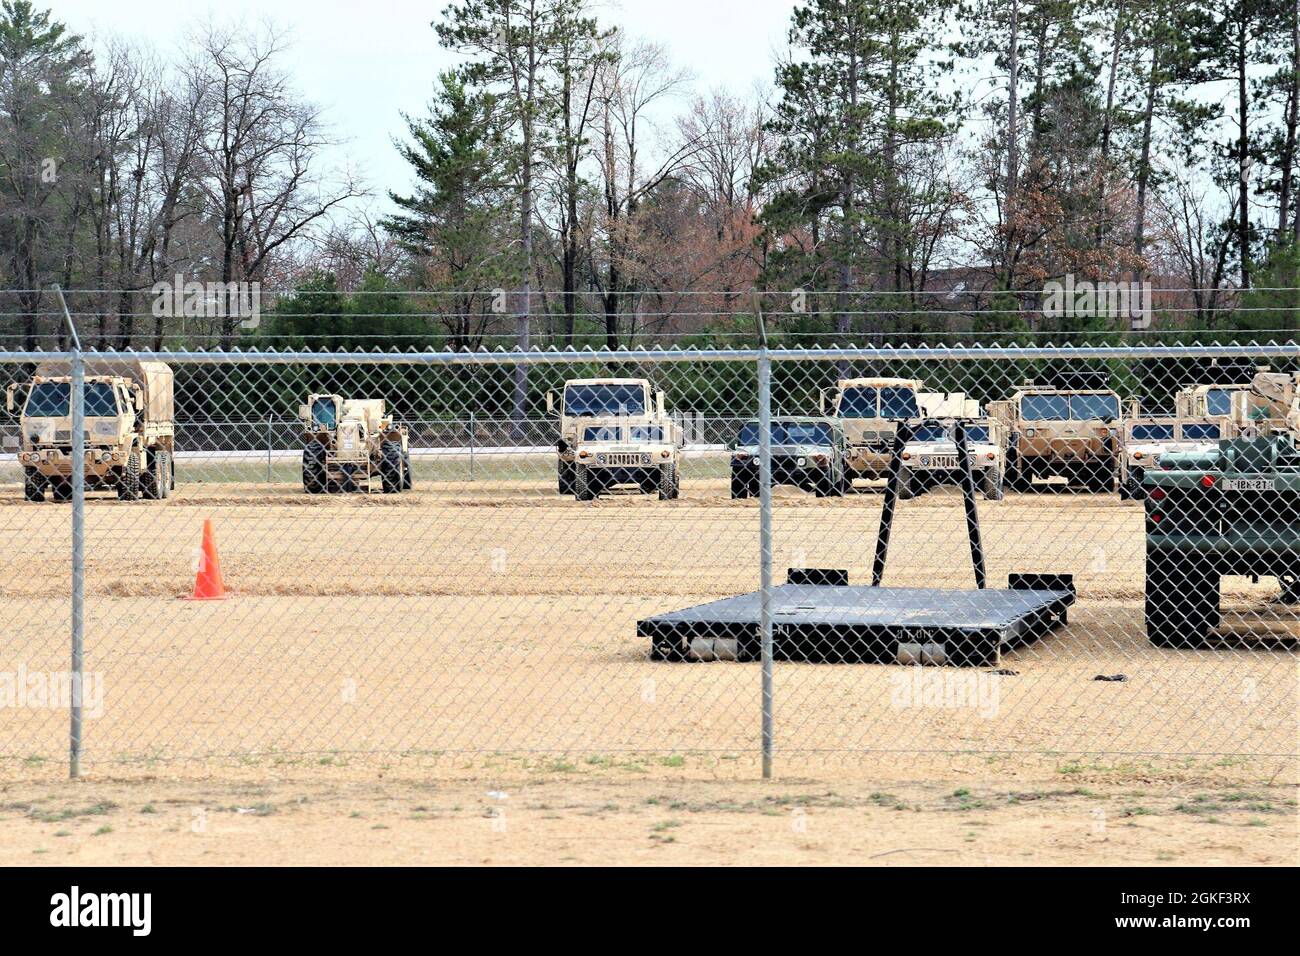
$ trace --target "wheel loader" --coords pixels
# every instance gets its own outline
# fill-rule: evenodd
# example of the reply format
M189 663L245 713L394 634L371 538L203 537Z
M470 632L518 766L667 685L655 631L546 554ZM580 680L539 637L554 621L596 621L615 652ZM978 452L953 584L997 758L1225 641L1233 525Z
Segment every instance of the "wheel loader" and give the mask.
M413 488L407 426L393 423L382 399L345 399L335 394L312 394L299 410L305 431L302 467L303 490L308 494L374 492L376 480L383 493L394 494Z

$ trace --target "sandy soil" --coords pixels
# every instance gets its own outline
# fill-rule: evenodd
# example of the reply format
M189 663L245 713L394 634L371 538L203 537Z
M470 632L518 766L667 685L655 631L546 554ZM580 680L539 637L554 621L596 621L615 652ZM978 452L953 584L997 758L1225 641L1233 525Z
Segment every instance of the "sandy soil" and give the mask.
M1294 823L1298 617L1270 602L1277 588L1237 581L1225 590L1228 642L1200 653L1152 650L1143 636L1141 507L1112 498L1064 494L1013 495L982 510L992 580L1014 570L1074 572L1081 593L1068 627L1004 658L1003 673L865 665L779 664L775 681L779 784L755 784L759 677L756 665L653 665L634 629L639 617L757 586L757 504L729 500L724 483L686 478L680 502L623 496L587 505L557 498L543 481L427 484L411 495L306 498L289 485L189 484L168 502L128 504L100 498L88 506L87 672L101 677L102 701L85 726L90 784L60 784L68 714L30 702L0 711L1 830L8 863L45 848L50 861L97 860L270 861L350 862L406 859L631 861L760 860L768 850L788 861L832 862L911 847L878 862L926 862L924 846L949 847L932 862L1013 862L1015 854L1105 862L1141 846L1144 859L1274 861L1295 856L1276 836ZM67 668L67 509L21 502L18 488L0 486L0 673L42 674ZM853 581L867 579L880 502L871 492L831 501L778 492L775 566L848 567ZM971 586L960 499L944 490L903 506L886 583ZM1098 799L1120 808L1134 779L1176 788L1167 773L1189 774L1214 806L1246 803L1221 796L1267 789L1262 823L1159 806L1109 823L1107 839L1091 840L1092 806L1083 794L1012 802L1009 792L1073 790L1082 776L1104 772ZM230 598L222 603L188 603L203 518L213 519ZM525 787L509 797L507 835L491 830L486 781L513 774ZM796 799L838 795L807 807L808 834L770 815L767 798L788 791ZM272 803L274 813L212 812L220 844L188 832L193 806L239 806ZM44 817L110 802L109 821L74 811L70 839ZM650 802L659 786L701 809L673 814ZM872 794L885 785L913 814L878 805ZM954 790L967 788L984 807L948 808ZM321 835L336 832L343 845L333 859ZM569 769L606 775L574 782Z

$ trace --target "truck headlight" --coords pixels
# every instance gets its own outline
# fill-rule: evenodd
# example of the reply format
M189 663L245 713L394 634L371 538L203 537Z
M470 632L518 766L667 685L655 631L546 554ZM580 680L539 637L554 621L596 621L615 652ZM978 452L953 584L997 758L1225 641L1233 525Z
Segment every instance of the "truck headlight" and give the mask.
M1030 428L1025 430L1025 435L1027 438L1031 438L1035 437L1036 429Z

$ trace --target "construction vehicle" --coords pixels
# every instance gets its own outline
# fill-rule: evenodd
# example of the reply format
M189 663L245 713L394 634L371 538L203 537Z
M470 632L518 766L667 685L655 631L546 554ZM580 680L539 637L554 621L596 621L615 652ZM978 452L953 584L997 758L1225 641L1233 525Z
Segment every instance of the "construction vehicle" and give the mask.
M900 421L916 419L923 414L921 399L922 382L914 379L879 377L841 379L833 388L823 389L821 393L821 411L824 416L833 416L841 421L848 446L847 466L850 480L872 480L886 477L889 466L893 439Z
M378 478L382 493L395 494L413 487L407 426L395 423L386 412L384 399L345 399L336 394L312 394L299 410L304 429L304 445L302 461L302 480L304 491L308 494L366 492L374 491L374 480Z
M1226 575L1242 575L1257 581L1262 576L1276 576L1282 589L1280 602L1300 603L1300 449L1293 434L1275 431L1266 422L1262 427L1246 426L1238 437L1222 440L1212 449L1165 454L1158 468L1144 472L1146 548L1145 618L1149 643L1162 648L1203 648L1212 630L1220 626L1221 578Z
M1077 483L1094 492L1111 492L1115 487L1121 431L1124 418L1120 396L1105 386L1105 375L1085 377L1077 372L1073 380L1041 385L1027 380L1008 399L988 403L988 417L1001 420L1008 432L1006 483L1013 491L1030 491L1034 478L1063 477L1069 485ZM1075 387L1076 382L1092 387Z
M163 362L87 359L84 368L85 484L86 491L114 490L120 500L157 500L169 497L174 487L174 389L172 369ZM28 501L43 502L47 489L54 501L68 501L72 495L71 369L67 360L39 364L30 382L10 384L6 396L7 409L13 414L22 395L18 460L24 471L24 496Z
M1122 447L1119 459L1119 495L1122 500L1143 498L1143 477L1147 469L1155 468L1166 455L1177 452L1212 451L1221 439L1232 435L1228 417L1183 419L1176 417L1140 417L1126 421L1122 435Z
M916 424L901 454L899 492L900 498L909 499L941 484L957 484L963 474L958 454L955 431L958 420L964 425L972 473L986 500L999 500L1003 499L1007 441L1007 432L1000 419L962 418L930 421Z
M653 390L647 379L621 378L593 378L567 381L561 393L547 392L547 411L559 417L559 437L557 441L557 492L587 501L619 486L632 486L647 494L656 493L661 500L676 499L680 492L680 451L683 443L681 428L666 412L664 392Z
M842 496L849 482L846 461L848 449L842 425L838 419L797 417L783 417L771 420L770 431L772 485L790 485L813 493L818 497ZM761 435L760 422L753 420L743 424L732 448L730 471L731 498L736 499L758 496L760 490L759 446Z

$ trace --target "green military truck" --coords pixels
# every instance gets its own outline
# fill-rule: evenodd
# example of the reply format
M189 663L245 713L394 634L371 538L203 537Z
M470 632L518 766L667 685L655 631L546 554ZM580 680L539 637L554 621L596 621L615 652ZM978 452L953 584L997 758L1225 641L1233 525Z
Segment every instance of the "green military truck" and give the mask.
M1161 457L1158 469L1148 469L1143 475L1146 515L1146 567L1145 616L1149 642L1164 649L1204 647L1210 632L1220 625L1220 586L1223 575L1275 576L1282 587L1282 601L1295 604L1300 573L1300 450L1293 435L1265 431L1220 441L1213 449L1171 453Z

